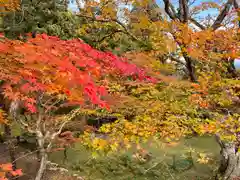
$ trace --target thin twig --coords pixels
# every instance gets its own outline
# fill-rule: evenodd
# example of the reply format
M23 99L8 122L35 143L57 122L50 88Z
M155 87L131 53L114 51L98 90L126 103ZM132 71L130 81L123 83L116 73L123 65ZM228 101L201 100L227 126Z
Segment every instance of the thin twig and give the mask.
M37 152L38 151L40 150L34 150L36 151L32 151L26 154L25 155L15 159L12 163L16 162L18 160L28 156L29 155L30 155Z
M121 26L124 30L125 31L121 31L128 35L134 40L142 42L141 41L141 40L137 38L134 34L131 33L123 23L116 19L97 19L94 17L89 16L81 14L77 14L77 16L89 19L93 21L95 21L105 23L114 22Z
M176 180L170 171L167 164L163 161L163 164L168 168L166 168L169 174L173 180Z

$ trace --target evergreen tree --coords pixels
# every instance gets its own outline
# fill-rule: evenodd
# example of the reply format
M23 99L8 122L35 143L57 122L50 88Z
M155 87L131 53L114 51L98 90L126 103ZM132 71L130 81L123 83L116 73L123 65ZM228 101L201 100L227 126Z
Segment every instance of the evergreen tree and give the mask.
M21 6L21 10L17 12L13 12L4 17L4 31L6 36L10 38L14 38L14 39L19 37L19 35L23 35L23 37L25 33L33 32L33 31L41 33L46 33L50 35L54 35L59 36L64 39L68 39L76 36L76 30L79 23L78 18L73 15L72 13L67 10L65 1L55 0L42 0L38 1L34 0L30 1L31 0L23 0Z

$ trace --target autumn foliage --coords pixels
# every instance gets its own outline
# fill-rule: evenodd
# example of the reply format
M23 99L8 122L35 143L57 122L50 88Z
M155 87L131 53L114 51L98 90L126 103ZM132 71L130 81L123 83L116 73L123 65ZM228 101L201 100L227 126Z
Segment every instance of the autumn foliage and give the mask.
M6 114L1 108L0 111L0 123L6 123Z
M27 42L15 41L5 39L0 43L1 59L1 64L0 79L6 82L3 87L5 97L12 100L22 100L29 111L33 113L37 111L36 106L36 98L39 93L45 93L51 96L58 95L66 97L69 103L83 104L89 101L94 104L98 105L103 108L109 108L107 104L101 97L106 94L106 87L104 87L103 82L109 81L109 76L115 77L126 76L132 76L139 79L152 81L155 80L148 77L142 69L138 68L136 65L128 63L125 59L116 56L110 53L97 51L81 41L80 39L75 39L66 41L61 40L57 37L47 36L46 34L42 34L33 39L30 38Z
M58 116L54 114L55 110L61 107L76 105L83 107L81 110L88 109L104 108L109 110L110 108L106 97L108 96L109 82L125 81L131 78L134 80L144 81L152 83L157 81L145 73L144 69L138 67L134 64L129 63L126 58L116 56L109 52L102 52L94 49L79 39L65 40L44 34L40 34L35 38L30 38L25 42L16 40L12 40L2 37L0 44L0 79L4 82L1 87L3 96L11 102L20 102L20 105L27 110L33 121L21 120L20 115L14 117L17 122L26 130L31 133L36 134L39 142L39 146L44 152L48 152L61 149L53 149L53 142L57 139L57 135L61 136L62 129L67 122L77 114L66 114L70 116ZM60 147L66 147L72 144L75 140L72 135L64 133L66 137L58 139ZM40 178L45 168L38 170ZM1 113L1 122L3 119L3 113ZM47 148L43 146L48 143Z
M9 180L6 178L8 174L9 177L9 175L13 177L22 176L23 174L21 169L13 170L12 165L11 163L6 163L8 164L1 164L0 167L1 168L0 173L0 180Z
M42 140L42 150L50 151L62 150L76 142L71 132L61 133L64 122L71 121L64 116L57 116L54 110L60 107L75 105L81 105L78 115L98 117L113 116L118 120L112 123L104 124L97 131L107 136L103 138L95 136L90 130L84 132L80 139L83 144L99 152L119 151L125 148L130 148L132 144L138 144L153 137L168 142L179 140L183 136L195 134L218 134L222 139L234 144L236 152L239 151L240 145L239 112L233 108L239 106L239 80L236 73L230 68L234 59L240 56L239 26L235 23L223 30L217 30L221 26L216 20L210 28L198 24L201 30L197 31L189 25L193 14L212 8L222 11L223 7L213 2L206 2L191 8L176 12L170 1L164 1L166 12L170 18L165 20L158 17L152 17L148 10L154 5L154 1L120 1L96 2L87 1L85 6L76 16L84 18L84 23L78 31L82 36L87 36L99 45L107 46L109 38L117 41L126 38L132 42L139 43L138 51L124 54L126 58L117 56L110 52L98 51L79 39L62 40L58 37L40 34L35 38L29 37L26 42L11 40L2 37L0 44L0 79L4 82L1 87L5 98L11 101L20 101L31 114L40 115L39 121L25 121L24 127L38 135L38 140ZM123 13L130 24L120 22L117 17L119 5L127 2L132 4L137 11L133 13L124 8ZM101 15L96 16L92 9L100 7ZM181 70L185 73L182 79L174 76ZM5 114L0 110L0 122L5 122ZM58 147L51 150L53 139ZM188 6L188 1L179 1L179 3ZM61 126L55 129L55 120ZM146 51L142 51L143 46L149 46ZM99 107L110 111L100 111ZM44 149L46 143L51 148ZM166 64L167 60L173 63ZM118 45L114 49L119 50ZM7 165L1 169L11 166ZM98 33L100 38L96 38ZM180 61L181 56L184 60ZM166 76L161 73L165 72Z
M5 0L1 1L1 7L2 7L5 9L0 12L7 12L16 11L20 9L21 3L19 0Z

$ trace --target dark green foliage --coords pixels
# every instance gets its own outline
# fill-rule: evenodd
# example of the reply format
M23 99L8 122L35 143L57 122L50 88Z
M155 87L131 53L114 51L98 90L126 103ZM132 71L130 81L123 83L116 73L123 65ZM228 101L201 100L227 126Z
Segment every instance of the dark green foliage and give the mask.
M155 1L149 1L149 3L147 7L145 7L144 11L143 8L135 5L134 4L131 12L133 13L137 13L135 14L146 12L149 17L151 20L151 21L155 22L156 21L163 20L162 10L159 7Z
M22 6L21 11L13 13L9 13L4 19L4 27L6 36L10 38L17 38L20 34L24 36L24 34L29 32L36 31L39 33L46 33L50 35L58 36L64 39L67 39L76 37L76 31L79 24L78 18L71 13L67 11L65 6L62 1L56 0L42 0L38 1L34 0L33 1L27 0L22 0Z
M84 163L83 162L72 165L72 169L80 173L84 173L90 180L94 179L109 180L135 180L133 179L140 180L154 180L158 179L161 180L170 179L173 177L177 179L184 179L187 177L183 177L181 173L183 173L188 170L189 170L193 167L187 158L177 159L176 164L168 164L164 162L159 159L154 159L147 161L141 161L134 158L130 155L123 155L117 156L100 159L93 159L89 160ZM175 168L174 170L173 165Z
M76 31L78 27L80 24L80 20L70 12L57 12L56 15L55 19L50 20L44 27L46 29L46 33L50 35L62 37L60 38L64 39L77 38L78 36Z

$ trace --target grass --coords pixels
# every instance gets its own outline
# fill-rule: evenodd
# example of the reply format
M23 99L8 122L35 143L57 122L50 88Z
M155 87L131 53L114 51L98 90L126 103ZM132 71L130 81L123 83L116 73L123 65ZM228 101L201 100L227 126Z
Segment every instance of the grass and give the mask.
M187 139L183 139L177 144L171 146L161 143L144 144L141 146L150 152L153 158L148 162L137 162L132 156L134 152L134 148L123 154L114 154L108 157L100 157L96 159L91 159L91 153L86 150L81 144L76 144L75 149L68 149L68 159L66 163L63 163L63 152L56 152L50 155L50 159L55 162L61 164L66 167L72 169L73 173L78 173L79 175L87 177L86 179L93 180L126 180L130 179L147 180L161 179L165 180L169 179L173 180L196 179L206 180L211 178L216 170L219 157L219 148L214 138L205 136L206 137L195 137ZM191 149L196 151L192 154L194 167L184 171L188 165L187 164L186 157L182 157ZM210 156L210 160L208 164L201 164L197 162L198 157L198 153L204 153ZM177 162L173 163L174 156ZM173 165L176 165L175 169L173 169Z

